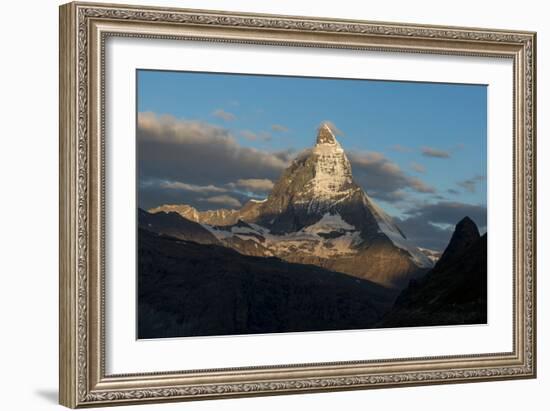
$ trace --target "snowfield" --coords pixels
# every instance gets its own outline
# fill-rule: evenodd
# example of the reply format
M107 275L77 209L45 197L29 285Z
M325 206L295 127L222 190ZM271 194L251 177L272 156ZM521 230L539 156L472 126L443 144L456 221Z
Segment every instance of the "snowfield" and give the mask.
M345 222L339 214L326 213L319 221L299 231L282 235L277 235L270 233L269 229L253 223L241 223L242 225L223 227L213 227L203 223L202 226L212 233L218 240L225 242L234 237L259 243L274 255L283 257L298 251L310 253L315 256L323 258L352 255L356 252L355 247L362 242L360 233L354 226ZM331 235L331 238L323 237L323 234Z

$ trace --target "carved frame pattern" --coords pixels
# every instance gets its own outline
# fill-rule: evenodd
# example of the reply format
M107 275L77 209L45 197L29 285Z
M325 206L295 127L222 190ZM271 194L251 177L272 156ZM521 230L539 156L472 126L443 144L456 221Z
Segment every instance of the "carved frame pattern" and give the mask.
M319 391L518 378L532 378L536 375L535 258L535 160L536 147L535 140L535 33L319 19L301 17L237 14L223 12L119 6L87 3L70 3L60 8L60 86L60 232L61 236L60 257L60 403L70 407L132 403L147 401L183 400L235 396ZM344 371L339 374L324 373L324 367L334 364L307 364L291 366L286 376L284 367L262 367L226 370L232 377L241 370L244 377L247 370L265 371L264 379L257 380L252 376L245 381L185 383L179 378L193 373L147 374L140 376L104 376L104 362L102 278L91 277L100 271L104 276L103 261L90 261L104 252L93 247L103 244L103 201L102 163L97 168L97 176L90 176L95 162L103 162L102 147L99 152L90 150L92 138L103 139L103 124L91 124L99 118L103 119L103 87L104 41L109 36L184 39L292 46L327 47L462 55L495 56L514 59L516 73L514 83L516 114L514 124L516 187L514 208L518 233L515 237L517 268L516 304L520 315L515 319L514 353L494 353L486 355L337 363ZM162 27L175 26L174 33L154 34L138 30L141 27ZM295 377L294 371L319 369L316 376ZM388 370L371 371L368 366L383 363L390 365ZM319 33L319 39L310 40L298 34ZM195 34L177 34L177 27L192 30ZM407 369L406 364L414 359L418 369ZM109 26L101 30L93 27L100 22ZM217 375L224 370L203 370ZM95 263L100 270L90 270ZM450 368L445 368L445 361L450 362ZM234 30L237 36L227 36ZM402 371L394 370L404 364Z

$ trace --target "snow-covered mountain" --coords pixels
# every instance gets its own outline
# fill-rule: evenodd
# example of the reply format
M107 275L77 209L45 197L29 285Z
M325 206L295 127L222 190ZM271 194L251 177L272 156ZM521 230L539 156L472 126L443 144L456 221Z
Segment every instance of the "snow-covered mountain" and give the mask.
M259 206L263 201L251 200L240 209L223 209L200 211L190 205L182 204L168 204L150 209L149 212L153 213L166 212L164 213L174 212L191 221L213 225L225 225L234 224L241 220L250 220L257 217L259 210Z
M174 212L186 219L199 223L221 243L244 254L260 256L274 256L291 262L316 265L371 280L392 288L403 288L410 279L422 274L434 265L432 260L411 243L390 217L354 182L350 163L343 149L328 125L324 124L319 129L315 145L297 157L281 176L265 201L250 201L238 210L198 211L189 205L165 205L149 210L151 213Z

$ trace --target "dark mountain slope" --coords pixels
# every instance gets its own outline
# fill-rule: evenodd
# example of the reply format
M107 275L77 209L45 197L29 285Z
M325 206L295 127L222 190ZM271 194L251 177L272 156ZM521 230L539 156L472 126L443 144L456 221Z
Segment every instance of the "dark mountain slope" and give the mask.
M325 270L315 266L289 263L276 258L245 256L233 250L214 245L203 245L163 236L139 229L138 324L138 338L151 338L309 331L357 329L369 328L376 324L391 305L395 294L372 282Z
M472 244L479 240L480 236L479 231L475 223L468 217L464 217L456 226L448 245L433 269L440 267L446 267L454 264L455 260L461 256Z
M487 234L480 237L474 222L467 217L458 223L452 238L443 255L434 268L419 280L412 280L408 287L399 295L392 310L385 316L381 323L383 327L424 326L443 325L472 324L487 323Z
M177 238L177 239L191 241L202 244L222 244L209 231L196 222L185 219L175 212L162 212L154 214L149 213L141 209L138 209L138 226L143 229Z

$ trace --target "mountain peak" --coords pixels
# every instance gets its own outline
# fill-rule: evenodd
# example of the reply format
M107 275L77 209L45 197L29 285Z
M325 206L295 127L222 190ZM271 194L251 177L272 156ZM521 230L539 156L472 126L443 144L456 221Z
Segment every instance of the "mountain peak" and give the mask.
M222 210L199 211L192 207L184 205L168 205L149 210L153 213L175 211L185 219L195 221L205 227L222 243L240 253L259 256L273 256L288 261L329 267L335 271L373 280L391 288L398 288L433 265L432 261L407 239L389 215L375 203L353 179L351 165L343 148L336 139L330 124L322 123L318 130L316 145L297 156L282 173L264 201L249 200L240 210Z
M472 219L466 216L456 224L454 232L448 245L437 264L437 266L443 265L460 255L470 246L480 238L478 227Z
M466 216L457 223L455 228L455 232L461 232L474 234L474 236L479 237L479 233L478 228L474 221L470 218L470 217Z
M332 130L329 125L330 124L324 123L323 122L319 128L316 141L316 145L322 145L326 144L333 145L337 145L339 144Z

